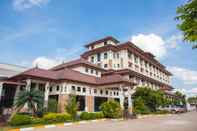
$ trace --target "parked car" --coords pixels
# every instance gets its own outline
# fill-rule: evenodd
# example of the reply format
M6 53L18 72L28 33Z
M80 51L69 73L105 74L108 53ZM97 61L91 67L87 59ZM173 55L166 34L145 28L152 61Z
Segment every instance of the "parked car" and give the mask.
M183 113L187 111L187 109L183 106L168 106L160 108L160 110L165 110L171 112L175 114L176 113Z
M183 106L176 106L172 108L171 111L173 113L183 113L187 111L185 107Z

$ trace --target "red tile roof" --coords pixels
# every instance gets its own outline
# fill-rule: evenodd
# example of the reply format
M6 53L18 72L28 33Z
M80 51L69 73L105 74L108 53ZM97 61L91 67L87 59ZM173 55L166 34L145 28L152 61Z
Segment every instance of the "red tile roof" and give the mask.
M90 67L94 68L98 70L104 71L106 70L102 68L94 64L93 64L82 58L75 60L65 63L59 65L52 68L51 70L55 70L53 71L58 70L59 70L67 68L74 67L81 65L89 66Z
M119 43L119 41L113 37L112 36L108 36L104 38L90 43L84 46L87 47L101 43L106 41L111 40L116 43Z
M77 82L78 82L95 85L99 86L100 85L110 84L119 83L133 84L119 75L118 74L114 74L110 76L97 77L89 75L84 74L77 71L76 71L66 68L62 70L54 71L50 70L46 70L37 68L33 68L13 77L9 78L9 80L14 80L22 78L29 78L27 77L34 78L40 78L57 81L66 80Z

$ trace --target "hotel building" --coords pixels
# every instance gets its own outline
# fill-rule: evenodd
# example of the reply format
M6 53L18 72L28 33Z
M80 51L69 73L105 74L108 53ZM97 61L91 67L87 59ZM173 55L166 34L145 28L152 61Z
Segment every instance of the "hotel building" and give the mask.
M58 112L64 112L64 108L66 103L69 98L70 94L76 95L79 103L79 111L85 111L92 112L99 111L99 106L105 101L113 99L119 102L122 108L129 108L132 112L132 95L138 86L148 87L154 90L163 90L168 98L174 96L170 93L173 89L170 83L170 78L173 74L166 70L165 66L160 63L156 60L154 55L149 52L146 52L139 48L130 41L122 43L113 37L110 36L90 43L86 45L87 51L82 54L79 59L64 63L47 70L38 68L33 68L0 81L0 96L9 96L13 100L8 102L11 104L4 106L8 99L0 99L1 106L5 108L12 109L13 105L18 93L22 90L28 90L37 89L44 92L44 107L47 108L49 99L56 99L58 103Z

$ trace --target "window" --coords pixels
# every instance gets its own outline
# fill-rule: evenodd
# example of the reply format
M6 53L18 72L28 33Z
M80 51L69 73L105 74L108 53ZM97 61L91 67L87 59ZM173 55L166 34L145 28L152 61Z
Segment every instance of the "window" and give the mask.
M91 68L91 74L95 73L94 72L93 68L92 70Z
M106 93L107 96L108 94L108 90L107 89L105 93Z
M77 91L80 92L81 91L81 87L77 87Z
M104 68L107 68L109 66L106 64L104 64Z
M117 53L117 60L119 57L119 53Z
M75 86L72 86L72 91L75 91Z
M85 93L86 92L86 88L83 88L83 92Z
M98 93L97 92L97 89L94 89L94 94Z
M85 68L85 72L88 73L89 71L89 69L87 68Z
M104 53L104 59L107 59L108 55L107 53L108 52Z
M103 90L100 90L100 94L102 95L103 94Z
M96 71L96 75L98 75L98 71Z
M113 58L116 58L116 53L113 53Z
M120 66L120 64L117 64L117 68L121 67Z
M94 63L94 56L91 57L91 62Z
M56 91L59 91L59 86L57 86L56 89Z
M135 63L138 63L137 57L135 57L134 61L135 59Z
M131 58L131 54L132 53L128 52L128 58Z
M107 45L107 41L105 41L104 44L105 47Z
M51 93L52 91L52 87L51 86L49 90L50 90Z
M100 61L101 55L99 52L97 55L97 61Z
M65 93L67 91L67 87L65 85L64 90Z

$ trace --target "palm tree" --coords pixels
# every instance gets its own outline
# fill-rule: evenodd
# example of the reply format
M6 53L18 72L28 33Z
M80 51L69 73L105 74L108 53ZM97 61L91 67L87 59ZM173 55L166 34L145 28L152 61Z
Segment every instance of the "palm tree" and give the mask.
M24 107L25 104L27 104L29 109L32 109L32 114L34 117L37 109L36 108L36 104L38 108L39 107L42 105L43 105L43 92L42 92L38 90L25 90L21 92L20 92L17 97L15 104L16 108L16 112L20 111L20 109Z

